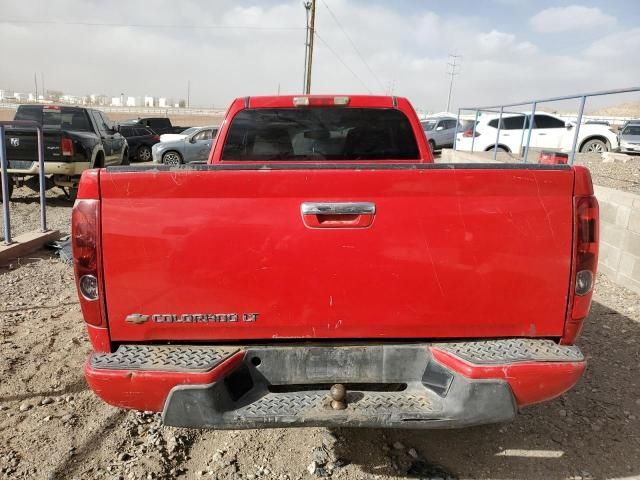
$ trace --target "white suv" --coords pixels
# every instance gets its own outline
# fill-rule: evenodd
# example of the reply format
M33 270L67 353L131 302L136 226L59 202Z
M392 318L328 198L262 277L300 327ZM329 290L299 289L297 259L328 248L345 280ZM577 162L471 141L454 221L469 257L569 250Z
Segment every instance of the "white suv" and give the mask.
M571 151L575 130L575 122L569 122L550 114L541 112L535 114L533 126L531 133L530 147L567 152ZM464 151L470 151L473 140L473 151L486 151L493 150L495 145L499 117L494 115L481 116L476 126L475 137L474 141L472 128L458 133L456 141L456 149ZM520 154L527 141L530 113L503 115L498 144L498 150ZM577 151L598 153L618 149L618 140L616 134L605 125L589 124L582 124L579 131Z

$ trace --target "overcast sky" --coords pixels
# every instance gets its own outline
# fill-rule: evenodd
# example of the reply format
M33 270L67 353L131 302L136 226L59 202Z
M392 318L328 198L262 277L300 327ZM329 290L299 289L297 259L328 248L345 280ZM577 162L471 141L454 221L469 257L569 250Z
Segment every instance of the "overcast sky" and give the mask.
M317 0L317 35L312 86L312 93L387 93L392 86L395 94L409 97L416 107L438 112L446 107L448 80L446 73L448 52L462 55L459 75L455 79L453 101L454 107L522 100L534 97L631 86L640 83L640 2L619 0L571 2L512 0L409 1ZM299 93L302 87L305 13L302 0L284 1L205 1L1 0L0 5L0 43L3 55L0 64L0 89L34 90L33 72L44 72L46 87L80 95L93 93L166 96L183 99L190 79L192 105L225 107L233 97L277 93ZM362 55L362 60L333 17L333 13ZM640 99L637 95L608 100L609 104Z

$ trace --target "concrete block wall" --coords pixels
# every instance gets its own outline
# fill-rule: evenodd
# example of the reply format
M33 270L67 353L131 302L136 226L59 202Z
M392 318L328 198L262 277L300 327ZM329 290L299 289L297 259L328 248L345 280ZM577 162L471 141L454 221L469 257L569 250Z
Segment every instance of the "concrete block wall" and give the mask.
M607 275L616 283L640 294L640 195L600 186L594 184L594 190L600 206L600 230L599 271Z

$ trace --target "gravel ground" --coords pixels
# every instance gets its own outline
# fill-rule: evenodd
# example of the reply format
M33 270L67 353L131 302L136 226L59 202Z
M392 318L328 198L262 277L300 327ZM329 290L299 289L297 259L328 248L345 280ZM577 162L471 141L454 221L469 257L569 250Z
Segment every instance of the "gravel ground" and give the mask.
M24 233L39 229L40 225L40 217L39 198L38 193L24 186L15 189L10 204L10 212L11 230L12 238ZM62 234L70 234L70 223L72 202L68 200L63 191L56 187L46 191L47 205L46 211L47 217L47 228L54 230L59 230ZM5 214L0 209L0 224ZM0 240L4 240L4 231L0 232ZM0 206L2 204L0 196Z
M640 195L640 155L620 155L617 160L609 162L603 161L602 156L598 154L586 154L578 153L576 155L575 164L587 166L590 170L594 184L630 192ZM522 159L517 155L509 153L499 153L497 160L506 163L522 163ZM492 152L477 152L473 154L479 160L483 158L488 159L492 159ZM436 152L435 157L436 163L444 163L440 152ZM537 163L537 152L532 152L529 157L531 162Z
M609 187L638 194L640 194L640 155L628 156L627 162L603 162L599 155L583 154L576 156L576 164L586 166L590 169L594 183L602 186Z
M640 297L599 276L592 311L578 344L589 357L588 371L577 387L556 401L526 409L513 422L458 430L424 431L313 428L230 431L200 431L163 427L156 414L118 410L103 403L87 388L81 368L90 348L76 299L72 269L45 251L0 267L0 473L0 478L21 479L146 479L151 478L298 479L328 476L339 479L466 478L580 479L640 478L640 343ZM16 230L31 230L38 222L38 202L26 190L19 189L11 210ZM50 191L49 223L68 234L70 207L60 191Z

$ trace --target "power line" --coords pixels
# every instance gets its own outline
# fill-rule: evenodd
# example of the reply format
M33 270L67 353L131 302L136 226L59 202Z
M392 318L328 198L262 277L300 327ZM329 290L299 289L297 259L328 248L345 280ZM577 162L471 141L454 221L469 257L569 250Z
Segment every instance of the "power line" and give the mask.
M365 83L353 70L335 51L318 33L315 29L315 35L326 47L336 58L341 63L342 63L349 72L362 84L367 91L371 94L373 93L368 87Z
M140 24L118 23L96 22L79 22L39 20L5 19L0 19L0 23L7 24L22 24L45 25L83 26L108 27L148 28L192 29L225 29L230 30L234 29L257 30L303 30L303 27L288 27L284 26L280 27L272 26L253 26L231 25L187 25L165 24Z
M383 92L385 88L382 83L375 73L366 61L361 53L353 41L328 5L324 0L321 1L330 14L333 19L350 43L352 47L360 59L364 64L375 79Z

